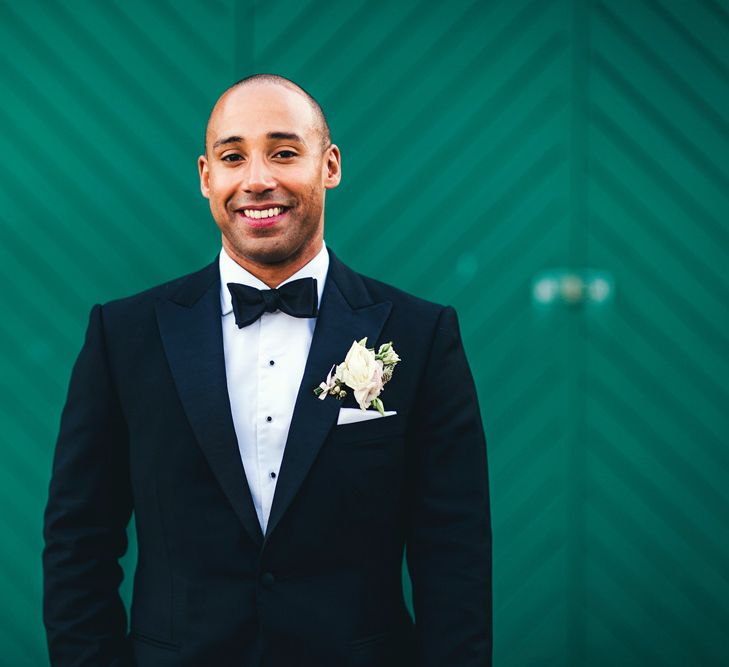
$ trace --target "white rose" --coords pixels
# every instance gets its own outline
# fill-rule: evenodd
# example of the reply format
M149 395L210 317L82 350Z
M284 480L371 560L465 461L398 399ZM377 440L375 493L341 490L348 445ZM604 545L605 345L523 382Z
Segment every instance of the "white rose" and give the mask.
M356 400L362 410L366 410L374 398L378 397L383 387L382 373L383 365L381 361L376 360L374 351L366 349L366 338L359 342L354 341L343 362L337 366L336 378L352 389Z

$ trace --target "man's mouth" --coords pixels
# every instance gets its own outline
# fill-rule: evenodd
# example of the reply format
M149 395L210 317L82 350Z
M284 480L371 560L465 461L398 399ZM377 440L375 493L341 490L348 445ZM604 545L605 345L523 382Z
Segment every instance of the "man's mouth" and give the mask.
M255 227L268 226L274 224L278 221L283 218L284 214L288 211L289 207L276 205L264 208L240 208L236 211L243 219L248 224Z
M242 209L243 214L247 217L254 219L265 219L279 215L286 209L283 207L277 206L266 209Z

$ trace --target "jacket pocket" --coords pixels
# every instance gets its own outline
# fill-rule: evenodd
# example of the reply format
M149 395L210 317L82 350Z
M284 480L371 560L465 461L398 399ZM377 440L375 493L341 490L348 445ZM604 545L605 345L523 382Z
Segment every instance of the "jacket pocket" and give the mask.
M351 641L351 655L349 667L395 667L392 658L392 632L384 632Z
M133 640L160 648L175 651L179 651L181 647L180 644L169 642L135 630L131 630L129 637Z
M351 643L352 648L355 650L383 642L389 638L391 634L388 630L384 632L379 633L367 637L354 640Z

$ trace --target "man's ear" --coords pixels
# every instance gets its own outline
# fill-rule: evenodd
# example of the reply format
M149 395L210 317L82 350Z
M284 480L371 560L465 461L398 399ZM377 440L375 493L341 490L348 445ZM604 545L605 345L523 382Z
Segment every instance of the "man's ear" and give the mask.
M198 166L200 178L200 186L201 192L204 197L209 199L209 171L207 159L204 155L200 155L198 159Z
M331 144L327 150L325 157L325 162L324 185L326 189L331 189L337 187L341 180L341 156L339 148L335 144Z

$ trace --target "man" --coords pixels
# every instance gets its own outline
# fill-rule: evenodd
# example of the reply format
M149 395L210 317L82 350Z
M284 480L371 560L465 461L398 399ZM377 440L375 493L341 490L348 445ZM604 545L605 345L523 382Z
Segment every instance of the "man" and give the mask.
M325 192L341 181L341 157L318 103L294 82L272 75L256 75L235 84L220 97L209 118L204 155L199 158L201 190L222 233L222 252L205 268L136 295L92 307L85 343L74 366L60 427L45 518L44 616L52 665L237 667L484 667L491 664L491 535L485 443L473 380L464 353L455 312L353 272L323 242ZM129 635L118 587L122 575L117 560L126 550L125 528L134 510L139 554L135 575ZM353 349L375 368L378 382L356 392L343 383L345 398L333 390L339 366ZM402 599L401 566L404 548L413 588L414 624ZM390 341L400 363L388 370L371 356ZM359 404L365 394L383 402Z

